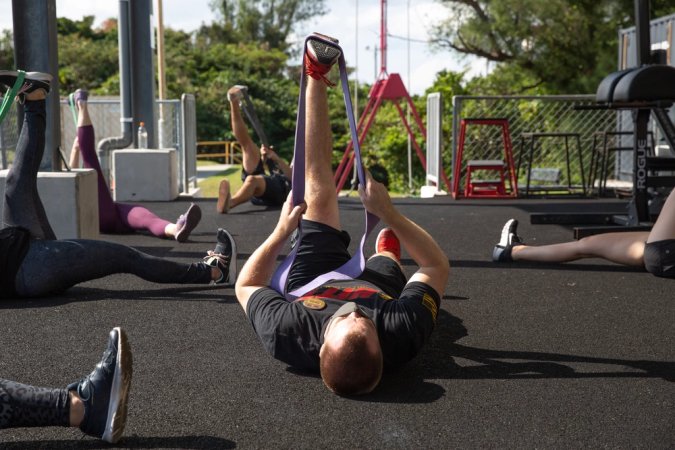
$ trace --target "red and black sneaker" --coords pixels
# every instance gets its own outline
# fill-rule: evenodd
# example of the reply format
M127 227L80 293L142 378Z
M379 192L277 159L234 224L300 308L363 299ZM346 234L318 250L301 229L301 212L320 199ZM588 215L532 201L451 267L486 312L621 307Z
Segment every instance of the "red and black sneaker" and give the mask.
M333 66L338 60L341 54L340 48L330 43L338 44L338 40L328 36L317 33L313 33L307 42L307 48L304 57L304 65L306 74L315 79L324 81L329 86L335 86L326 76Z
M392 253L395 257L398 262L401 258L401 249L400 242L394 231L389 228L383 228L379 233L376 239L376 253L388 252Z

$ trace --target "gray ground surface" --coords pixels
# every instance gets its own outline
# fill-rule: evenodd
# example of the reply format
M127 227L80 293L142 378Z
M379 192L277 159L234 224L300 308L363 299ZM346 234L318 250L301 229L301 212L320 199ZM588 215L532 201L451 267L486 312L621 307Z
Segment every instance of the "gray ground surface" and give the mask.
M551 243L572 238L569 227L529 224L528 213L555 209L622 210L621 203L589 201L456 201L438 198L396 200L401 210L430 230L450 257L452 269L434 336L421 354L402 370L388 374L374 394L358 399L339 398L326 391L319 378L296 373L266 355L229 288L153 284L129 275L116 275L82 284L57 297L0 302L0 377L38 385L61 387L89 372L100 358L110 328L120 325L128 331L134 354L134 375L126 436L118 445L122 448L517 448L551 447L672 448L675 444L673 421L675 414L675 281L597 260L551 265L494 265L490 260L491 250L507 217L520 219L522 236L531 243ZM279 212L244 205L229 215L215 214L215 200L198 200L205 216L188 243L182 244L141 234L101 237L138 247L151 254L188 261L199 259L212 246L217 226L227 227L238 241L240 267L272 228ZM77 429L48 428L0 430L0 449L108 448L104 443L84 436ZM354 238L360 236L362 223L358 199L342 199L344 225ZM187 201L145 204L162 216L173 219L187 208ZM409 273L415 270L411 259L403 259ZM374 246L374 232L367 246Z

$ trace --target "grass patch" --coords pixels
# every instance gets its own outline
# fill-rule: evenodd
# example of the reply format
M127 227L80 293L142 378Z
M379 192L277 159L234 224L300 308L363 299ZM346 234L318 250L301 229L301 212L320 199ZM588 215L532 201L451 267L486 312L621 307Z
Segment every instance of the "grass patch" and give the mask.
M221 180L225 179L229 180L231 188L231 193L234 194L242 186L241 173L241 165L232 165L227 169L205 179L199 181L198 186L201 190L201 196L205 198L218 198L218 190ZM403 198L413 196L408 193L394 192L390 192L390 196L393 198ZM214 163L210 161L197 161L198 166L212 165ZM358 197L358 192L355 190L348 194L351 197ZM347 194L349 190L347 189L342 191L343 195Z
M241 174L241 165L233 165L225 170L198 182L198 186L201 190L201 196L205 198L217 198L219 185L223 179L227 179L230 183L232 193L236 192L242 185ZM202 166L206 164L198 164Z

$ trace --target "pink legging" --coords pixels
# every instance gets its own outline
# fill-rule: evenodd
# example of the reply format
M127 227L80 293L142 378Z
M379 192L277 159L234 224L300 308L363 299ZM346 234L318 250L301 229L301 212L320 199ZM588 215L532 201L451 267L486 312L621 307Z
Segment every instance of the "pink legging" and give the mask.
M112 198L101 169L95 150L95 137L93 125L78 126L77 135L84 167L93 169L97 172L98 180L99 224L101 232L114 234L127 233L137 230L147 230L157 237L165 237L165 228L170 222L160 218L146 208L137 205L114 202Z

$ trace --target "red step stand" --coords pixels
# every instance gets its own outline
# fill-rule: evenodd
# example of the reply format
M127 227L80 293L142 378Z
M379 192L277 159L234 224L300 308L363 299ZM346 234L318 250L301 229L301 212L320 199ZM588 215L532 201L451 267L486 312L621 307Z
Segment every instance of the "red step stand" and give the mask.
M453 187L452 192L453 198L465 197L470 198L513 198L518 196L517 184L509 127L507 119L495 118L475 119L467 118L461 120L456 162L453 171ZM504 152L504 160L468 160L465 167L465 183L464 192L460 192L460 184L463 163L462 159L466 136L466 128L470 125L497 126L501 127ZM488 171L497 173L497 180L473 180L472 175L478 171ZM506 183L507 178L509 183L509 187L507 190Z

